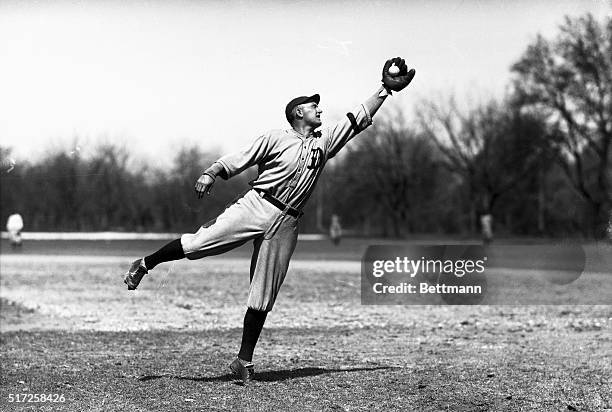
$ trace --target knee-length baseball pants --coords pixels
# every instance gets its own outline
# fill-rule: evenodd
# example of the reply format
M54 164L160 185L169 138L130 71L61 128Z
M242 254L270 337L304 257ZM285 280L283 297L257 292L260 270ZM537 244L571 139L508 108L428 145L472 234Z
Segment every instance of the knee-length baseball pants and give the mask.
M186 257L192 260L223 253L242 245L251 239L255 242L250 268L250 286L247 306L253 310L268 311L272 309L281 286L285 278L290 260L296 245L298 232L298 219L288 215L261 197L258 192L251 190L229 207L209 225L203 226L194 234L185 234L181 236L181 243Z

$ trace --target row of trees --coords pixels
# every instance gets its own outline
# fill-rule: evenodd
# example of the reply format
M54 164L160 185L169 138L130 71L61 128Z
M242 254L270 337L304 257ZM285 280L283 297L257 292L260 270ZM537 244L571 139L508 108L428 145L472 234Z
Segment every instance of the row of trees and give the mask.
M491 102L462 114L451 101L444 106L432 103L419 113L420 127L396 128L398 120L378 121L368 136L355 141L340 160L327 173L324 185L331 189L325 204L341 215L348 226L358 226L360 232L374 232L378 229L387 235L402 236L411 233L478 233L479 217L488 213L495 217L496 231L511 234L563 236L573 235L594 236L598 227L592 220L592 206L573 186L555 156L545 119L522 111L510 102L501 103Z
M173 165L168 171L149 166L131 167L129 154L123 149L107 143L98 147L91 157L83 158L77 153L58 151L49 155L40 162L19 164L9 173L3 173L1 190L2 208L2 219L15 212L22 213L28 230L89 231L112 230L163 231L180 231L193 230L196 222L204 223L212 218L241 191L248 187L247 174L215 187L215 195L201 202L195 198L193 184L203 169L202 165L210 164L219 156L208 154L195 147L181 149L173 160ZM0 149L4 158L10 157L9 149Z
M567 18L555 40L538 37L512 68L512 91L501 101L492 100L469 108L460 108L454 99L422 102L412 122L408 123L401 108L385 108L374 126L352 142L328 166L306 210L301 230L309 232L324 230L332 213L340 215L344 226L367 235L403 236L412 233L477 233L479 214L493 214L497 231L515 234L603 236L612 205L612 17L599 24L590 14L576 19ZM24 215L29 230L111 230L186 231L216 216L236 195L246 190L255 170L214 186L214 196L198 202L193 193L193 185L200 172L219 156L215 153L204 153L196 147L180 149L169 171L150 167L131 168L128 153L113 145L102 145L88 159L60 151L35 164L23 164L2 175L2 220L15 210ZM11 156L6 147L0 154L4 160Z

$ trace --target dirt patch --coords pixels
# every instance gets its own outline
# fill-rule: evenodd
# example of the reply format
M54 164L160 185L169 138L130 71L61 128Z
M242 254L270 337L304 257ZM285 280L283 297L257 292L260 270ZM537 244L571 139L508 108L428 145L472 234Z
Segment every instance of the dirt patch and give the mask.
M66 399L57 410L225 410L467 410L565 410L569 405L579 410L602 410L611 406L609 336L593 331L576 334L569 330L540 333L501 333L504 329L493 329L483 333L475 333L474 325L458 325L450 329L433 326L429 328L383 328L265 329L256 353L257 381L250 387L243 387L228 372L227 366L236 352L240 339L240 330L187 332L171 331L125 332L35 332L2 334L2 391L0 398L1 410L16 410L7 401L9 393L63 393Z

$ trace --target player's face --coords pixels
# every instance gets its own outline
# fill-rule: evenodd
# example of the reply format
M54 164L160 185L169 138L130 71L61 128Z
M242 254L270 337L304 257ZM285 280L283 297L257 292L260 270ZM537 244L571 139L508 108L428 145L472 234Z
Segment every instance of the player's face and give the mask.
M311 125L309 126L317 127L321 125L321 117L322 111L315 102L310 102L302 105L302 112L303 118L306 124Z

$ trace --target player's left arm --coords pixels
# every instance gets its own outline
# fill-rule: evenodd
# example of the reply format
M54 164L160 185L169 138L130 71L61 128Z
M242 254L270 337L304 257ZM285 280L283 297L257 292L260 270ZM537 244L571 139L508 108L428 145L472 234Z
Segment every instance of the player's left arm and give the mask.
M408 70L404 59L398 57L386 60L383 67L382 74L382 85L361 105L352 111L347 113L345 118L329 129L327 137L327 158L331 158L351 139L366 128L371 125L373 117L382 105L388 96L394 91L398 92L404 89L411 82L415 75L415 69ZM392 65L397 68L396 73L388 73Z
M241 151L223 156L206 169L196 182L195 188L198 198L202 198L204 194L209 194L215 182L217 176L228 179L257 164L268 155L272 149L273 145L271 134L270 132L260 136L247 147Z

